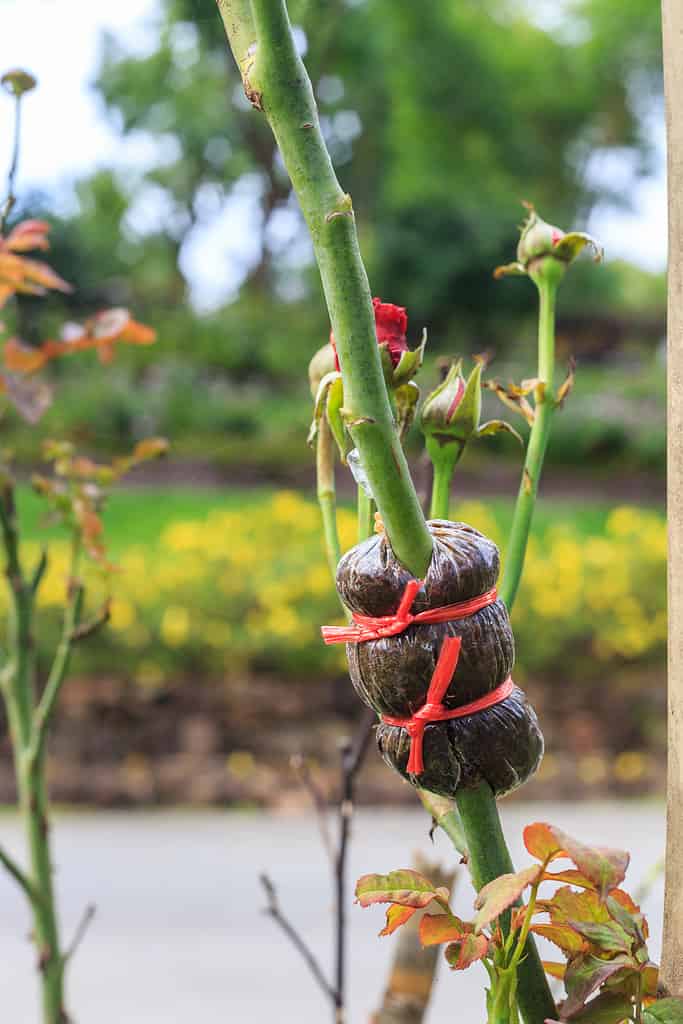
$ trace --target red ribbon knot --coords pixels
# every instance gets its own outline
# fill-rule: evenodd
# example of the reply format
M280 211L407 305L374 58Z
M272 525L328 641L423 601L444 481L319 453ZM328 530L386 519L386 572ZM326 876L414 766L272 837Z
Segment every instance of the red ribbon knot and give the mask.
M497 600L496 587L472 599L415 613L409 611L417 594L423 586L423 581L411 580L407 584L396 612L390 615L374 617L355 612L352 616L353 622L347 626L322 626L321 631L324 641L328 645L338 643L359 643L401 634L413 623L424 624L442 623L468 617Z
M454 709L447 709L442 702L452 680L459 658L461 638L448 636L444 639L424 703L409 719L383 715L381 720L386 724L406 729L411 740L407 772L417 776L424 772L423 752L424 734L427 724L471 715L500 703L512 693L514 684L510 676L494 690L479 699ZM431 624L451 621L468 617L498 600L495 587L475 598L413 614L410 610L417 594L423 586L423 581L411 580L407 584L396 612L392 615L373 617L354 612L350 626L322 626L321 631L325 644L346 643L360 643L401 634L413 623Z

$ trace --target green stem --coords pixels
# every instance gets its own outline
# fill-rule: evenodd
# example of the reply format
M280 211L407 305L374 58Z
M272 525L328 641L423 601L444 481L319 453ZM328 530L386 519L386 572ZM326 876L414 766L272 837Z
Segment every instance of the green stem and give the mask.
M358 542L360 543L373 535L374 527L374 523L375 503L367 494L363 487L359 485L357 492L357 508Z
M336 572L341 553L337 524L336 503L336 493L334 471L335 443L325 415L320 418L316 442L316 463L317 495L322 517L326 554L333 580L336 576Z
M483 782L477 788L458 790L456 801L467 842L468 854L468 864L475 888L479 890L487 883L500 876L514 871L503 833L494 795L487 783ZM524 957L518 965L518 999L520 1008L527 1024L542 1024L547 1018L556 1019L557 1012L533 937L529 936L524 947ZM503 926L505 933L509 927L509 913L503 917Z
M311 84L294 42L284 0L252 0L252 24L243 4L222 0L219 5L230 44L243 77L246 92L255 106L265 110L310 231L344 378L345 421L357 449L393 549L398 559L418 578L423 576L431 558L432 542L396 431L383 376L368 281L360 254L351 199L339 186L322 136Z
M556 407L553 388L555 356L555 311L557 282L541 279L536 281L539 294L538 379L545 384L543 394L537 397L535 417L529 438L523 472L516 504L506 554L504 572L499 594L510 612L520 584L540 478L550 433L552 417Z

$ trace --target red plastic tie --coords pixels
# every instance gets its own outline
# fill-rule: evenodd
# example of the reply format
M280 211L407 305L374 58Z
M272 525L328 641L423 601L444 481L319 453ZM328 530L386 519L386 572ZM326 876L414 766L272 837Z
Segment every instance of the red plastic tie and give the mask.
M410 738L410 749L407 767L408 773L418 776L424 772L423 743L426 725L430 723L469 716L493 706L505 700L513 692L514 684L510 676L493 691L478 699L454 709L445 708L442 701L451 682L459 657L462 640L458 637L447 637L444 641L430 683L425 702L410 718L399 718L383 715L382 720L385 724L405 728Z
M454 604L426 610L415 614L411 613L410 609L416 596L424 582L419 580L411 580L407 584L396 612L391 615L373 617L354 612L352 616L354 622L348 626L324 626L320 628L325 644L346 643L359 643L400 634L413 623L440 623L468 617L497 600L496 587L474 598Z

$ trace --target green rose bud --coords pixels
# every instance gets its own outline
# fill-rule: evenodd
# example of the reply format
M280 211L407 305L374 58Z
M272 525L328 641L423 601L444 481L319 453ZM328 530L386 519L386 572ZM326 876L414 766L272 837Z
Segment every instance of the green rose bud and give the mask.
M462 359L450 368L443 382L427 398L421 411L420 424L429 448L430 441L440 447L457 443L462 448L478 429L481 412L481 379L482 363L477 363L466 382L461 372Z
M309 382L312 397L316 399L321 381L327 374L332 373L337 369L336 364L335 351L329 343L322 346L314 355L310 361L308 369Z
M600 262L603 257L603 249L592 236L582 232L565 233L562 229L548 223L538 216L532 204L524 203L529 213L522 227L517 250L517 261L497 268L494 272L494 277L499 278L509 275L527 275L537 282L544 279L558 284L566 269L587 245L593 250L595 262Z

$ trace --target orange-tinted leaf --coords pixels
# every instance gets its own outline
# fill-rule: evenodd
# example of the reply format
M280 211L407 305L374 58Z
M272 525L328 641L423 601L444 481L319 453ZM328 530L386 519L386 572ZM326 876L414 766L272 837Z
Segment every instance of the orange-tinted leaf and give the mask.
M145 345L151 345L156 339L156 331L152 328L146 325L140 323L130 318L127 324L120 335L120 340L130 344Z
M588 889L596 889L595 883L588 878L581 872L577 869L566 869L568 870L557 872L545 872L543 876L543 880L560 883L562 882Z
M24 273L24 282L28 281L32 284L38 285L41 288L57 290L68 293L74 289L65 281L47 264L43 262L22 258L23 269Z
M537 934L542 936L554 944L569 956L572 956L587 950L587 943L574 929L567 925L538 924L532 926L531 930Z
M445 887L436 887L422 875L410 869L399 869L386 875L370 874L363 876L358 880L355 891L356 901L365 907L378 903L397 903L403 906L418 908L426 907L434 899L446 908L448 902L449 892Z
M538 909L548 912L553 924L568 924L574 920L604 923L610 921L610 916L606 906L600 899L596 891L588 890L577 892L568 887L559 888L550 900L542 900L537 902Z
M607 901L607 905L612 916L621 923L624 928L632 934L636 934L638 929L642 935L643 939L649 938L649 927L646 919L642 913L640 908L628 893L620 889L614 889L609 894ZM613 901L627 913L633 920L635 931L631 931L627 925L624 917L616 912L616 909L611 901Z
M530 853L547 862L564 854L572 861L582 874L593 882L604 899L609 890L618 886L625 876L629 861L629 855L624 851L600 847L590 847L580 842L561 830L545 823L536 823L525 830L525 844Z
M429 946L461 939L466 934L472 931L471 925L466 924L450 913L442 914L424 914L420 923L419 939L423 946Z
M473 963L484 958L488 954L489 942L486 936L480 934L468 933L461 938L449 944L444 951L445 958L453 970L465 970Z
M619 953L631 954L632 941L630 937L619 924L614 921L609 921L604 923L590 922L574 922L570 924L576 931L590 942L591 946L606 954Z
M41 348L24 344L16 338L10 338L5 344L3 353L5 366L13 372L32 373L43 367L46 361L46 356Z
M90 321L88 333L98 342L113 341L119 338L131 319L128 310L121 308L113 308L96 314Z
M47 236L49 229L49 225L46 221L31 219L19 223L10 233L4 243L5 248L14 252L26 252L38 249L45 251L50 248Z
M136 462L140 462L155 458L168 452L169 446L168 439L157 437L145 439L137 443L133 449L132 456Z
M557 830L545 822L537 822L529 825L524 829L523 838L526 849L533 856L546 863L560 856L566 855L562 844L559 840Z
M566 969L566 965L561 963L542 961L542 964L545 972L549 975L559 980L564 980Z
M387 908L386 915L386 922L385 926L379 934L379 937L384 937L390 935L409 920L416 912L416 908L396 904L392 904Z
M502 913L516 901L527 887L534 884L541 877L542 871L540 865L533 865L514 874L505 874L495 879L482 888L475 900L475 907L478 911L474 923L475 931L478 932Z

